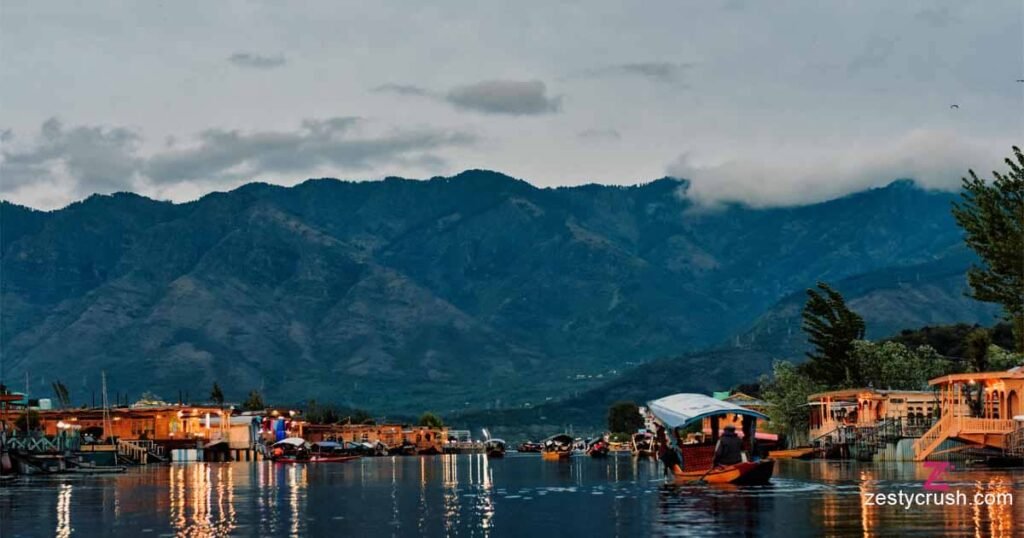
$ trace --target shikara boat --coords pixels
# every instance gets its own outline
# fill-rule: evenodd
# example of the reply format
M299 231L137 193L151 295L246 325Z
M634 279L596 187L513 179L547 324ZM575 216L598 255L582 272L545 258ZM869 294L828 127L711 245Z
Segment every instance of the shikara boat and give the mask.
M631 448L633 455L639 458L656 458L655 441L653 434L645 429L633 434L631 441Z
M589 442L586 451L587 455L594 458L599 458L608 457L610 450L609 444L604 437L599 437Z
M541 453L544 460L560 460L567 459L571 457L574 444L574 438L564 433L552 436L546 439L542 443L542 448Z
M503 439L488 439L484 444L485 452L488 458L503 458L506 451L506 444Z
M773 450L769 451L769 457L773 459L811 459L815 456L816 449L812 447L802 447L793 449Z
M527 441L522 443L517 447L517 451L521 453L538 453L542 451L543 445L539 443Z
M741 461L716 466L712 464L716 448L715 442L695 444L678 444L679 435L670 435L670 441L677 442L673 448L682 456L682 465L673 465L672 473L677 483L700 481L715 484L759 485L769 483L774 470L774 460L768 458L762 459L756 458L756 419L768 420L767 415L726 401L718 400L702 394L680 393L658 399L648 403L648 408L654 416L668 431L675 432L690 425L702 422L705 418L722 417L726 415L737 415L743 418L742 457Z
M277 463L295 464L300 463L341 463L357 459L361 456L344 453L344 447L339 443L326 441L310 444L302 438L288 438L271 445L271 460Z

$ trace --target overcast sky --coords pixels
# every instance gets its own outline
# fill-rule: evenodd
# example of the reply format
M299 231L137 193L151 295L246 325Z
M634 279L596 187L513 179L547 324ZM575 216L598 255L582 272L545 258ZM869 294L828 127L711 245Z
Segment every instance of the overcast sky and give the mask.
M762 206L821 200L907 176L931 187L954 188L969 166L988 172L1024 140L1022 0L966 2L819 1L513 2L335 2L42 2L2 0L0 12L0 197L36 208L57 208L95 192L131 191L179 202L255 180L290 185L311 177L374 179L392 175L422 178L476 168L494 169L542 186L590 183L632 184L670 175L694 180L690 195L705 201L738 200Z

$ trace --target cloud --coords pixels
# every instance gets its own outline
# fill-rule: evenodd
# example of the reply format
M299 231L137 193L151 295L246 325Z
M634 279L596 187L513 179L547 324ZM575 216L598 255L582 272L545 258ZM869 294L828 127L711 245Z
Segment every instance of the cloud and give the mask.
M545 84L540 80L524 81L502 80L491 80L453 88L444 96L445 101L458 108L488 114L521 115L537 115L558 112L561 108L561 97L547 97Z
M391 93L404 96L429 96L434 95L428 90L421 87L409 84L398 84L390 83L375 87L372 91L376 93Z
M636 63L625 63L607 66L587 71L587 75L592 77L615 76L632 76L644 78L655 82L671 84L682 82L683 75L691 68L693 64L685 63L657 62L638 62Z
M280 67L287 63L286 59L281 55L273 56L268 56L247 52L236 52L229 57L228 61L239 67L265 70Z
M74 178L79 192L107 192L132 187L139 161L135 154L140 138L136 131L120 127L78 126L67 130L58 119L52 118L42 124L39 134L33 144L21 149L5 147L2 153L0 190L9 191L48 180L52 175L63 175Z
M577 133L578 138L585 141L616 141L621 139L621 135L616 129L604 129L590 128Z
M218 186L250 179L261 174L275 173L296 175L324 168L343 170L366 170L376 166L412 166L436 170L446 162L436 153L444 149L472 144L476 137L464 132L424 128L379 130L372 132L366 121L352 117L334 117L323 119L306 119L296 130L243 132L238 130L208 129L195 136L193 140L164 145L154 153L145 155L140 152L142 137L135 131L121 127L81 126L66 128L56 119L46 120L35 140L19 147L5 147L0 154L0 195L24 194L31 198L38 187L45 184L66 194L65 198L98 192L105 193L121 190L165 190L179 184Z
M448 147L469 145L475 138L465 133L426 129L393 131L374 136L360 136L355 129L362 121L357 118L339 117L322 120L305 120L297 131L261 131L246 133L235 130L211 129L199 134L198 143L185 149L176 149L152 156L146 163L145 175L160 184L188 181L217 181L218 177L226 180L266 173L295 173L324 166L350 170L365 170L375 165L401 163L439 163L444 161L430 152Z
M758 207L791 205L818 202L861 190L885 185L896 179L912 179L921 187L946 190L956 189L969 168L985 170L1002 162L1002 154L1009 151L1009 144L961 138L955 131L933 130L917 130L890 140L879 141L875 144L816 151L806 148L793 155L773 154L766 158L753 157L716 163L699 164L689 155L681 155L667 170L671 176L692 180L686 196L704 205L714 205L725 202L738 202ZM801 158L808 154L817 155L814 159Z

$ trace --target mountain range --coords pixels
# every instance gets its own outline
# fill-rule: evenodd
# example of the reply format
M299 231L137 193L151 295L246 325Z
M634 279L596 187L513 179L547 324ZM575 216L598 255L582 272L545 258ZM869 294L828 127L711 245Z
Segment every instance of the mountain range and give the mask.
M880 336L927 323L995 321L996 310L966 298L965 270L973 261L948 210L956 193L923 190L907 179L818 204L760 209L736 203L707 207L688 198L688 181L666 178L630 187L592 185L543 189L496 172L472 170L447 178L356 182L317 178L290 188L256 183L179 205L131 194L96 195L59 210L44 212L5 202L0 205L0 349L4 381L20 389L28 373L30 394L44 395L53 380L63 380L75 402L87 402L105 371L110 389L136 396L146 390L173 401L183 391L193 400L206 399L214 380L234 402L257 388L272 402L293 403L313 399L390 413L412 414L429 409L451 416L479 409L515 409L529 413L590 394L605 397L682 389L709 390L756 378L774 358L800 355L799 313L804 290L820 280L833 282L868 321L869 335Z

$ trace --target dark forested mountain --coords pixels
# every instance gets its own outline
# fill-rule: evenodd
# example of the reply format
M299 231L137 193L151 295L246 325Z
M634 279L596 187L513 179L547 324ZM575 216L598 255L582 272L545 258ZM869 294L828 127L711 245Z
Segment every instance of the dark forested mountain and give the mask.
M146 389L173 400L181 389L200 399L218 379L228 399L238 400L251 388L261 388L270 400L293 402L313 398L388 412L522 406L585 391L617 375L630 384L629 367L710 347L733 351L723 356L672 361L673 373L699 386L718 385L763 370L768 361L735 350L764 355L789 351L802 290L821 279L838 284L879 334L921 324L957 321L990 323L994 312L963 298L964 272L970 262L948 209L954 194L921 190L907 180L812 206L758 209L735 204L705 209L686 199L687 182L668 178L633 187L586 186L545 190L491 171L469 171L453 177L419 181L392 178L376 182L311 180L290 189L257 183L181 205L131 195L95 196L58 211L40 212L7 203L0 206L2 265L0 332L5 380L23 380L27 370L33 391L43 392L55 378L64 381L77 402L97 387L103 369L112 388L135 395Z

